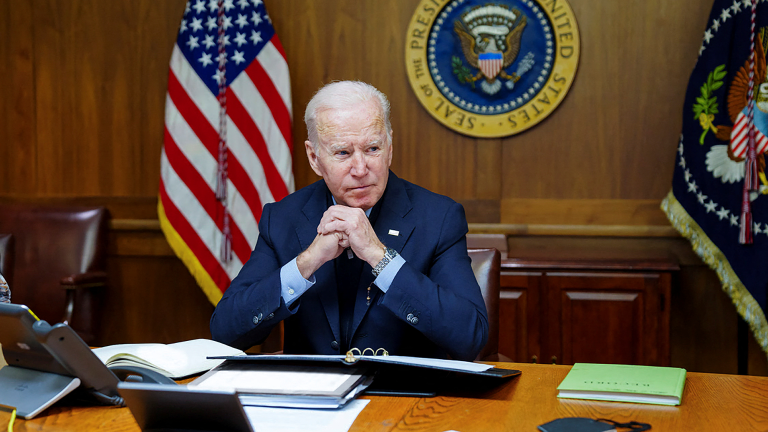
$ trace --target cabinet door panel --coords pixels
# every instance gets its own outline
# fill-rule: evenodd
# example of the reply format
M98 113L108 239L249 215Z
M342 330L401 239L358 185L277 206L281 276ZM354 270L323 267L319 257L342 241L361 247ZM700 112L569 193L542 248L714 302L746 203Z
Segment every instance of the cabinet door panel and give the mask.
M548 349L547 358L556 357L558 363L571 364L578 362L638 364L663 365L667 363L661 355L664 351L664 338L659 335L664 331L668 332L668 324L664 326L660 289L660 274L602 273L548 273L545 277L545 288L548 293L547 321L549 322L547 344Z
M562 362L569 364L577 362L637 364L639 347L642 336L643 318L643 294L639 292L622 293L573 291L566 289L561 292L562 307L561 311L562 317L561 329L562 335Z
M499 313L500 317L499 344L499 352L516 362L540 362L539 300L539 289L542 273L529 273L503 272L501 276L501 285Z

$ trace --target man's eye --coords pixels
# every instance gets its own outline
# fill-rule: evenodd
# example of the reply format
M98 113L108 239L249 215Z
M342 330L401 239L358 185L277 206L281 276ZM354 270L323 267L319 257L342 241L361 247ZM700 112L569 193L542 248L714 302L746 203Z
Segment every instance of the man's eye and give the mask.
M377 146L373 146L369 148L369 151L374 152L379 151L380 148Z
M337 151L336 154L340 156L344 156L348 155L348 151L344 150L339 150L341 151Z

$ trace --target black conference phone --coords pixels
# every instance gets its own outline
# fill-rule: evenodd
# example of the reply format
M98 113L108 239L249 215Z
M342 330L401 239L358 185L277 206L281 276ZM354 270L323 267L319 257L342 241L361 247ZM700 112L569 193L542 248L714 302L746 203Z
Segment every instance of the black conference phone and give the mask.
M78 387L81 393L101 404L125 405L118 391L119 380L134 382L176 384L171 379L151 370L138 367L107 368L72 328L65 324L56 324L52 326L45 321L38 319L30 309L23 305L0 303L0 343L8 367L0 368L0 403L16 407L26 402L26 409L19 408L19 416L31 418L43 409Z

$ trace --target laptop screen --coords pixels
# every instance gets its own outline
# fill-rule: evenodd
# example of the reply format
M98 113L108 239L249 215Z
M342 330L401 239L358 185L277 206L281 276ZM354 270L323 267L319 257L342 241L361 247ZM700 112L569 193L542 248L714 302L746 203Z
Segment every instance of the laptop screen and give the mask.
M228 431L245 432L254 432L235 391L220 391L191 389L185 386L172 386L157 384L120 382L119 389L137 423L143 431L162 430Z

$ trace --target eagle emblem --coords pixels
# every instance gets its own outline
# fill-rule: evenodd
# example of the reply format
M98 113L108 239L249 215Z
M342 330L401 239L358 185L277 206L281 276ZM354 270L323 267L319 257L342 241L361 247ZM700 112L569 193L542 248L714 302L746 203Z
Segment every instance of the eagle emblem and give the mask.
M706 155L707 169L724 182L731 183L742 180L745 172L745 162L748 145L749 131L748 109L749 101L748 91L749 83L749 61L748 58L732 79L727 98L727 106L728 114L733 126L712 124L713 115L701 110L695 112L704 132L711 129L717 138L728 143L727 145L713 145ZM768 29L762 28L755 41L755 109L753 115L753 124L759 176L761 184L760 191L764 194L768 192L768 181L765 175L765 153L768 148L768 77L766 73L766 55L763 41ZM753 200L759 195L752 193Z
M502 80L506 80L506 86L510 91L521 76L534 65L533 53L528 53L521 62L515 73L509 74L504 70L514 63L520 51L522 35L527 23L527 17L518 9L493 4L489 4L473 9L454 22L454 30L460 41L462 52L469 65L478 71L472 75L458 58L454 59L454 73L458 75L460 81L474 85L476 81L482 80L480 87L484 92L490 95L496 94L502 87Z
M408 28L405 52L408 78L411 86L423 107L438 121L450 129L470 136L491 138L513 135L536 125L556 109L565 97L574 81L580 54L580 41L576 19L567 0L421 0L415 11Z

